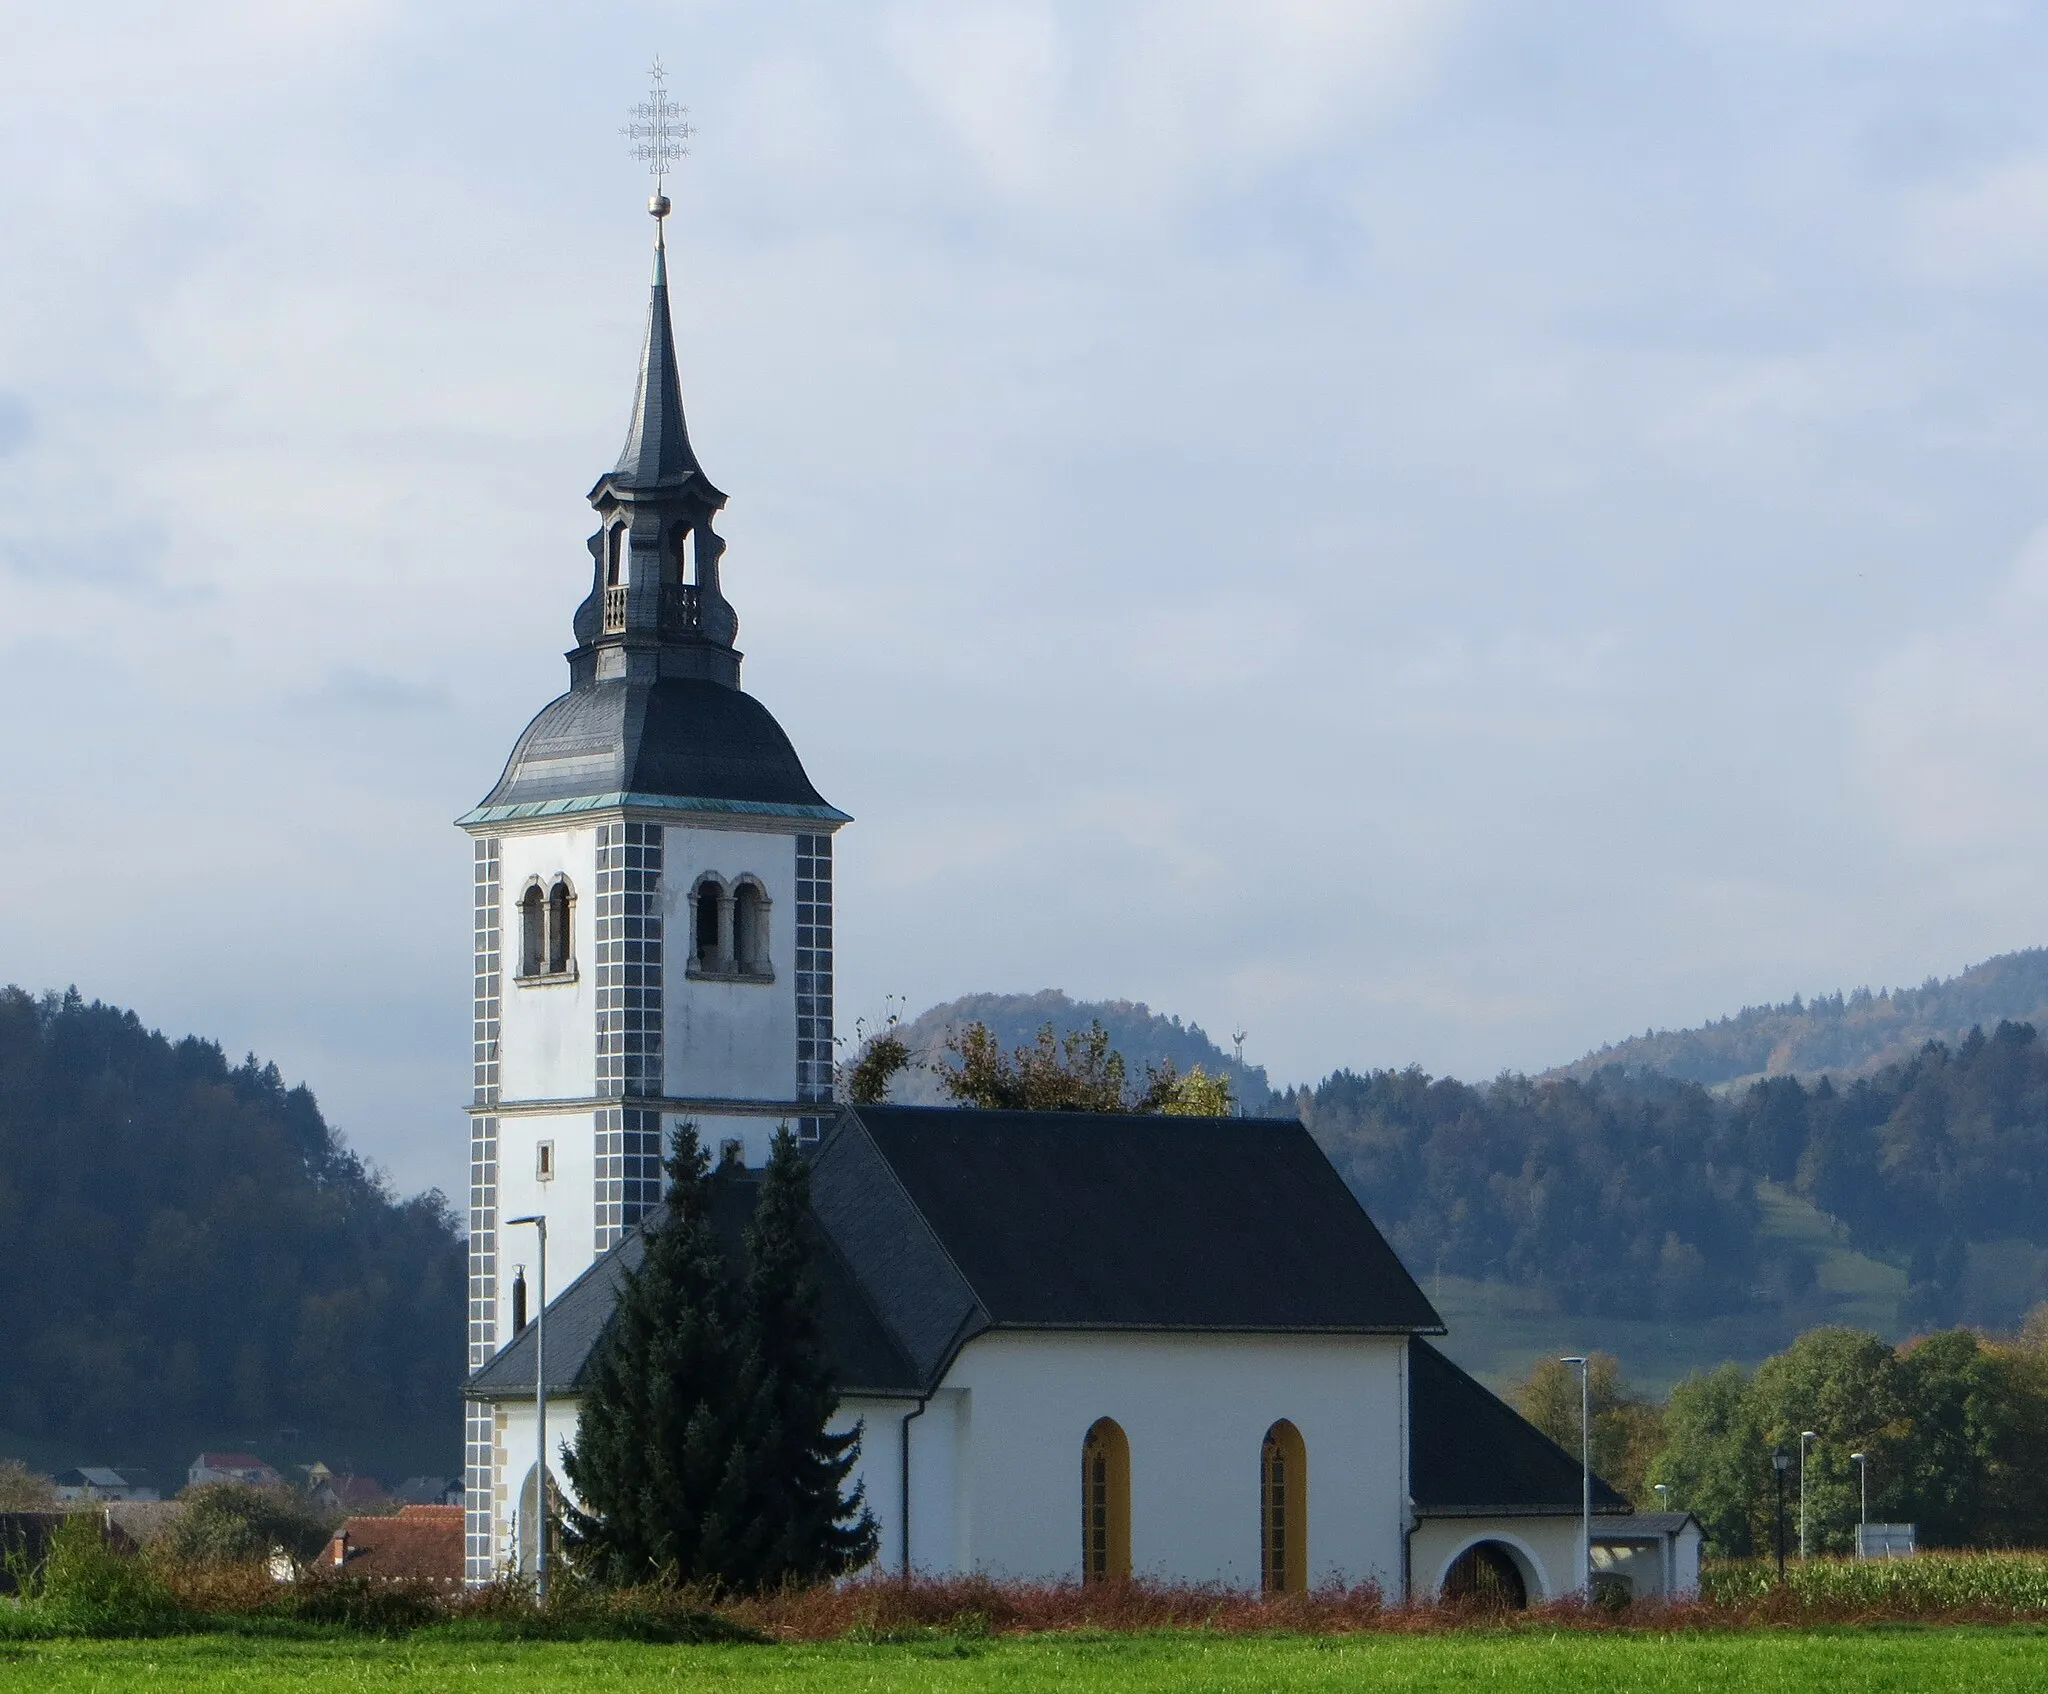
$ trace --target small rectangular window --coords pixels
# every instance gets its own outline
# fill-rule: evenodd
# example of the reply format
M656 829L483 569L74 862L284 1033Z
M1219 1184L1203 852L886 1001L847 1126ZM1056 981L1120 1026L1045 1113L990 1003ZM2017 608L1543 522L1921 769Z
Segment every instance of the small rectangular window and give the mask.
M744 1164L745 1158L744 1141L738 1138L727 1138L720 1143L720 1158L722 1163L728 1162Z
M551 1139L538 1142L537 1149L536 1174L539 1181L546 1182L553 1180L555 1173L555 1144Z

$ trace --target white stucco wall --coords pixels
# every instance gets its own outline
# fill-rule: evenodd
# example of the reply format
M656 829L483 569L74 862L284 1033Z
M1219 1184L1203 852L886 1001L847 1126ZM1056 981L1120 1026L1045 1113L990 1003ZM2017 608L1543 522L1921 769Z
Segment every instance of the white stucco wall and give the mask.
M1555 1516L1519 1516L1491 1518L1422 1518L1411 1537L1409 1552L1414 1597L1421 1602L1437 1599L1452 1562L1469 1547L1481 1541L1499 1541L1517 1558L1533 1605L1575 1592L1579 1586L1580 1516L1575 1514Z
M1130 1444L1132 1562L1134 1574L1252 1588L1259 1584L1259 1453L1266 1430L1285 1417L1300 1430L1307 1453L1308 1561L1311 1582L1376 1580L1398 1593L1405 1498L1405 1341L1375 1338L998 1333L969 1343L911 1433L911 1563L925 1572L980 1570L996 1576L1075 1578L1080 1572L1080 1456L1086 1431L1101 1416L1116 1418ZM902 1560L898 1425L904 1405L848 1402L844 1413L869 1420L860 1471L884 1535L882 1561L892 1571Z
M670 826L665 831L661 895L665 940L664 1031L667 1093L680 1098L794 1100L796 1090L795 899L795 835L734 829ZM692 951L690 896L700 877L715 875L729 891L744 874L758 880L769 897L769 955L774 974L770 982L728 978L689 978L686 967ZM754 1130L764 1151L773 1123Z
M501 1569L516 1561L516 1523L521 1491L537 1463L537 1418L533 1400L498 1403L494 1408L494 1481L492 1505L492 1539L495 1561ZM564 1497L575 1503L578 1498L561 1467L561 1452L575 1441L578 1401L573 1397L550 1397L548 1411L548 1438L551 1476Z
M502 960L500 1047L500 1091L503 1101L588 1099L595 1091L595 828L581 828L504 835L501 846ZM575 898L570 925L577 980L567 983L522 984L516 980L520 956L520 900L531 878L549 887L557 873L568 876Z
M543 1214L549 1219L549 1297L557 1296L596 1257L593 1111L587 1108L542 1114L499 1116L499 1218ZM499 1274L498 1285L500 1346L510 1339L512 1269L520 1263L528 1266L529 1312L536 1311L537 1243L531 1227L501 1229L498 1239ZM544 1184L537 1176L537 1149L543 1139L554 1142L556 1176Z

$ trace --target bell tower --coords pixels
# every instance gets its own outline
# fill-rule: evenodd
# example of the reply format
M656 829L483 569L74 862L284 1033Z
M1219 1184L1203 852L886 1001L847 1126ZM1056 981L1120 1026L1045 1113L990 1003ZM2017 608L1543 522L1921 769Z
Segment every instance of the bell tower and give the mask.
M815 1140L830 1109L833 1044L832 864L834 832L850 819L818 795L781 726L740 684L737 616L725 593L724 542L712 527L727 498L701 470L686 426L670 310L664 223L671 205L657 183L652 288L625 448L588 495L599 524L589 543L589 589L574 613L568 686L522 732L495 787L456 822L473 837L475 943L468 1365L475 1370L511 1339L513 1270L531 1262L531 1244L500 1235L500 1218L539 1214L548 1218L550 1294L559 1293L659 1200L664 1132L687 1119L716 1158L726 1147L759 1164L780 1125ZM489 1414L473 1408L467 1438L471 1577L491 1576L496 1465Z

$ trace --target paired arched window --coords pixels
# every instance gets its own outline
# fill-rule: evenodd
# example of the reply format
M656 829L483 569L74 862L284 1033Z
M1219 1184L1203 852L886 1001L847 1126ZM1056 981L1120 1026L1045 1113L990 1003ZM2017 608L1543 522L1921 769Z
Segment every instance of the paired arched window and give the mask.
M1130 1460L1128 1440L1114 1419L1102 1418L1090 1427L1083 1441L1082 1468L1083 1579L1088 1582L1127 1581L1131 1573L1130 1528Z
M1267 1595L1298 1593L1306 1588L1306 1458L1303 1440L1295 1426L1284 1418L1271 1426L1262 1441L1260 1459L1261 1587Z
M558 875L546 889L538 879L531 880L520 899L520 978L568 977L574 970L572 935L574 895L567 878Z
M709 874L698 881L691 893L692 910L690 927L693 943L688 972L701 976L726 976L763 981L773 979L770 944L770 901L763 886L752 876L741 876L730 888Z

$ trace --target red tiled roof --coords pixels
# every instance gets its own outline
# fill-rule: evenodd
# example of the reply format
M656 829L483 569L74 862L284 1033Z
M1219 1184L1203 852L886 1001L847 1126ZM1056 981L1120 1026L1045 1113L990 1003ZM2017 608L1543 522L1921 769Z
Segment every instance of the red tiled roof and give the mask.
M338 1547L346 1550L344 1568L353 1575L460 1582L464 1573L464 1512L460 1506L407 1505L396 1515L347 1518L321 1563L332 1567Z

